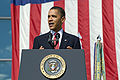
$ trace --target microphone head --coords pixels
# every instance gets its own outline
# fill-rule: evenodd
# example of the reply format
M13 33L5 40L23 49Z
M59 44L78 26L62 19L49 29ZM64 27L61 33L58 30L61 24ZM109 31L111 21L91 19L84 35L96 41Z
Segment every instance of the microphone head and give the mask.
M52 38L53 34L52 36L52 33L49 33L48 38L48 42L51 42Z
M60 38L60 34L58 33L55 35L56 39L59 39Z

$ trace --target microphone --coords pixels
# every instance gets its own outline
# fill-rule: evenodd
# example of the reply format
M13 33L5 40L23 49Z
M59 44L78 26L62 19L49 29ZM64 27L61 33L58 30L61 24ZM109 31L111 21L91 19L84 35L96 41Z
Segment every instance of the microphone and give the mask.
M49 44L52 40L52 35L53 37L52 33L49 33L48 38L48 42Z
M57 45L59 41L60 35L58 32L55 36L56 38L56 44L55 47Z
M52 47L54 50L54 47L58 44L60 36L60 34L58 32L55 36L56 40L52 40L52 35L53 37L52 33L49 33L48 38L48 42ZM56 44L54 44L54 41L56 41Z
M58 32L55 36L57 40L58 39L59 41L60 35Z
M52 39L52 35L53 37L52 33L49 33L48 38L48 42L52 47L54 50L54 41Z

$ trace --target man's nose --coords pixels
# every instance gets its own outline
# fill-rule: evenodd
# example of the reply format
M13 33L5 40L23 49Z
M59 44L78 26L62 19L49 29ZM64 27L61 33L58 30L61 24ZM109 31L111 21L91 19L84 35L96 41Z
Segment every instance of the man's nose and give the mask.
M47 19L51 21L52 19L53 21L52 17L52 16Z

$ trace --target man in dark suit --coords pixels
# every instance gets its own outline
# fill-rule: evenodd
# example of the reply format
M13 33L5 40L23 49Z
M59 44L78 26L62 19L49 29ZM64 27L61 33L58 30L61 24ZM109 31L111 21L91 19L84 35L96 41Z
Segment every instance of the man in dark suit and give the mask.
M73 35L67 33L63 31L62 26L62 25L65 20L65 11L60 7L53 7L49 10L48 15L48 22L50 31L48 33L44 34L41 35L36 37L34 40L33 49L54 49L58 46L59 48L56 49L81 49L81 47L80 43L79 38ZM55 42L56 40L56 44ZM55 34L57 35L54 35ZM54 39L55 38L57 39Z

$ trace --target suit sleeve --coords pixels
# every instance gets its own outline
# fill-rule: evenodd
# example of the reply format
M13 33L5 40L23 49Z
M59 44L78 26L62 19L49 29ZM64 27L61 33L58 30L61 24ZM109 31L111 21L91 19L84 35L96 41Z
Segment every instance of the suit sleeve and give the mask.
M73 49L81 49L81 46L79 38L77 37L75 41L75 43L73 47Z
M39 49L39 44L37 36L34 40L33 47L33 49Z

